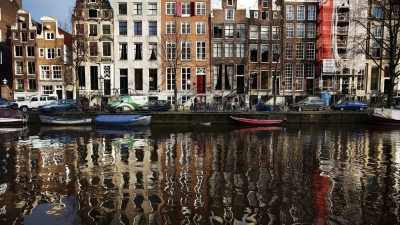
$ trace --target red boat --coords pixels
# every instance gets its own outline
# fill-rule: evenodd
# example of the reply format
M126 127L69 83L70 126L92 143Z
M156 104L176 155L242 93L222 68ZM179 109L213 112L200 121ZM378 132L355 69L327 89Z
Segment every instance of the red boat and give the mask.
M252 119L235 117L231 116L231 119L235 121L237 123L245 125L255 125L259 126L261 125L266 126L275 125L284 124L286 120L285 119L275 120L270 120L256 119Z
M382 125L396 126L400 126L400 110L396 109L380 108L376 108L368 115L370 116L369 121L371 123Z

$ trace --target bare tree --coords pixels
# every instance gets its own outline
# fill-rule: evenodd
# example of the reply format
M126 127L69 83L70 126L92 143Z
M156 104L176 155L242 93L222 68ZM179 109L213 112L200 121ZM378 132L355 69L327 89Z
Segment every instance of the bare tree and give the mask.
M400 4L399 0L368 0L369 10L370 11L359 14L361 17L353 19L356 24L364 29L367 35L367 39L363 37L357 41L358 47L365 55L369 59L382 71L390 77L390 85L387 89L387 107L389 108L393 102L394 89L398 82L398 78L400 74L400 71L398 67L400 58L400 38L399 34L400 30ZM362 8L366 8L363 5Z
M164 33L161 35L160 48L158 48L158 54L161 60L162 68L167 70L167 74L166 78L167 86L171 84L174 91L174 110L178 112L178 103L177 94L178 90L177 81L177 73L181 67L185 64L190 62L191 54L191 43L188 39L188 35L180 32L178 20L177 21L176 16L174 21L170 21L171 23L167 25L167 33ZM170 73L172 76L172 83L168 85L168 77ZM185 57L189 55L189 58Z

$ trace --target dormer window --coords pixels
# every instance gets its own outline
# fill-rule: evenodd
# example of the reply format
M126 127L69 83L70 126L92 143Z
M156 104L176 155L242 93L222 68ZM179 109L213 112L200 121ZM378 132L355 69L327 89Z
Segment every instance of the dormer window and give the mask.
M94 9L89 9L89 18L97 18L98 16L98 11Z
M227 6L233 6L233 0L227 0Z

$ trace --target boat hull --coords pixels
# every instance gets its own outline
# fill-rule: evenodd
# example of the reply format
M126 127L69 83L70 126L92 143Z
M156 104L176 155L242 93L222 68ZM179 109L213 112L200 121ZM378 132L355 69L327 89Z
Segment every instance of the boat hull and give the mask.
M61 125L76 125L89 124L92 122L92 118L69 118L57 117L40 115L40 119L42 123L48 124Z
M375 108L369 115L369 122L375 124L391 126L399 126L400 124L400 110L395 109L379 108Z
M5 125L22 125L27 124L29 116L23 113L16 109L5 108L1 108L3 109L0 109L0 124L4 126Z
M95 118L95 122L97 125L118 126L146 126L150 124L151 122L151 116L133 115L101 115Z
M235 122L242 125L257 126L267 126L283 124L284 122L284 120L271 120L253 119L243 118L235 117L231 116L231 119Z

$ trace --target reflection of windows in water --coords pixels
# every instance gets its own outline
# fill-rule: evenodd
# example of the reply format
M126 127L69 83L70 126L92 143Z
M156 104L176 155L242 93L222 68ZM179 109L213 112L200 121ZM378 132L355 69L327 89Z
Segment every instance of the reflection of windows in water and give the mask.
M144 188L143 179L143 173L140 171L136 173L135 178L135 185L136 189L142 189Z
M135 155L137 162L143 162L144 160L144 153L143 149L135 149Z

